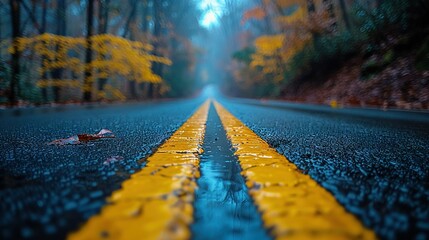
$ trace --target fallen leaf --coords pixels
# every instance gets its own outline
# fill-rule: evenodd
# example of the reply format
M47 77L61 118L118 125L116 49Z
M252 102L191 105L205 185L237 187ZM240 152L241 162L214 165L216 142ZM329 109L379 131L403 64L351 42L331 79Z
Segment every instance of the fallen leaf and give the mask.
M107 129L101 129L97 135L102 136L109 135L114 136L112 131L111 131Z
M50 145L71 145L80 144L79 137L76 135L75 135L68 138L62 139L58 139L53 141L47 144Z
M95 136L97 135L85 134L79 134L77 135L79 140L79 141L86 142L99 139L101 137Z
M83 133L85 134L79 134L63 139L57 139L47 144L50 145L74 145L84 143L91 141L93 141L104 138L115 138L115 136L112 131L111 131L107 129L102 129L96 134L89 134Z
M78 134L79 141L85 142L97 140L103 138L113 138L115 137L112 131L111 131L107 129L103 129L98 132L100 133L94 134Z
M108 165L118 161L124 160L125 159L121 156L114 156L107 158L106 161L103 162L103 165Z

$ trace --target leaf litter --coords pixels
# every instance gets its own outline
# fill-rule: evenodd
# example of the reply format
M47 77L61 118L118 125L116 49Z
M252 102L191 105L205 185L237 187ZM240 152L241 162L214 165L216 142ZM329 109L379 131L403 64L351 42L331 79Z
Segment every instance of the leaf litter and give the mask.
M74 145L83 144L87 143L91 141L96 141L102 139L111 138L115 138L115 136L112 131L111 131L107 129L101 129L98 133L94 134L86 134L86 133L74 135L68 138L61 139L57 139L53 141L48 143L48 145L57 145L61 146L68 145Z

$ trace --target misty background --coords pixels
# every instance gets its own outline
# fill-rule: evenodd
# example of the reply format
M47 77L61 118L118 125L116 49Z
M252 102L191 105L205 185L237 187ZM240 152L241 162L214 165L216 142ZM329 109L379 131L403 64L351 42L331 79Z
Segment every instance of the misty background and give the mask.
M256 98L279 98L284 100L345 106L349 105L390 107L412 109L427 109L429 105L429 17L428 2L421 0L406 1L394 0L215 0L52 0L0 0L0 102L2 106L53 103L69 103L95 101L117 101L188 97L196 96L205 85L215 85L227 95Z

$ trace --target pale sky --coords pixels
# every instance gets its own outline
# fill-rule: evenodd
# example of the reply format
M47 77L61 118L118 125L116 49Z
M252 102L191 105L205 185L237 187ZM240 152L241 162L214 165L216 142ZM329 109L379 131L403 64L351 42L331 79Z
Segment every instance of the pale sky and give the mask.
M208 28L218 23L218 17L221 13L222 10L220 5L219 0L201 0L201 2L200 7L204 10L208 9L203 16L201 20L201 23L204 27Z

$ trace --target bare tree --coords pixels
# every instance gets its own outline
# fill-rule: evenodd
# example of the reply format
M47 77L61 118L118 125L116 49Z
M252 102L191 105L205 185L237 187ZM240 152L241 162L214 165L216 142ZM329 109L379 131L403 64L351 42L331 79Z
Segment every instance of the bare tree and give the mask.
M151 10L153 9L153 0L143 0L142 19L141 26L141 30L144 36L144 40L149 40L149 27L150 23L149 19L152 14ZM141 83L140 82L139 87L142 92L142 97L147 99L148 95L148 91L150 87L151 83Z
M136 25L136 16L137 6L138 0L129 0L129 4L131 8L131 10L126 22L124 29L124 31L122 37L124 37L125 38L128 34L129 36L127 37L131 40L135 40L134 31L133 27ZM130 94L132 99L136 99L137 97L136 84L135 79L129 79L127 80Z
M66 34L66 0L57 0L56 17L56 22L57 26L56 27L56 31L55 31L57 35L65 36ZM56 69L52 71L52 77L55 79L61 79L63 71L63 69L61 68L56 68ZM54 85L53 90L54 96L54 100L55 102L59 102L60 98L60 87ZM61 46L56 46L57 50Z
M160 0L154 0L153 2L154 20L154 25L153 34L155 38L153 54L156 56L160 56L160 49L162 46L161 34L162 32L162 17L163 6L164 1ZM152 67L152 71L156 74L161 76L162 74L163 65L159 63L153 63ZM151 98L155 98L156 96L155 84L151 83L149 86L148 92L148 96Z
M86 39L86 43L87 43L85 55L85 65L87 66L85 70L84 78L83 101L91 101L92 95L92 69L89 67L92 60L92 42L91 38L93 35L94 9L94 0L88 0L87 3L87 21L86 28L87 26Z
M109 10L110 0L99 0L98 4L99 9L98 10L98 33L101 34L105 34L107 33L109 17ZM98 90L101 91L103 90L105 85L107 82L107 78L98 78ZM106 56L101 56L102 59Z
M44 34L46 32L47 22L47 6L48 0L43 0L42 4L41 25L41 29L40 34ZM46 86L41 89L42 98L43 102L47 102L48 100L48 94ZM47 79L47 72L45 71L43 71L42 75L42 79ZM45 57L42 57L41 62L42 66L45 59Z
M343 19L344 22L347 30L350 30L350 22L346 6L345 0L339 0L339 4L341 11Z
M9 89L9 102L11 105L16 104L17 100L16 88L19 83L20 67L20 57L21 55L19 51L18 52L17 40L21 35L20 27L21 25L21 8L19 0L9 0L10 12L12 28L12 35L13 47L14 51L11 56L11 75Z

